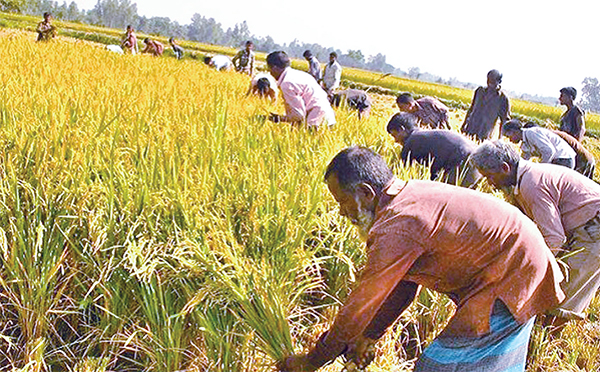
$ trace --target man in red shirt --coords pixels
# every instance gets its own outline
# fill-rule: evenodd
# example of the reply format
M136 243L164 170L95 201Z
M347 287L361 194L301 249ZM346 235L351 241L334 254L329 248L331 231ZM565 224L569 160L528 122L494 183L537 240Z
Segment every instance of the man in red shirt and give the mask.
M343 353L362 369L370 362L369 348L413 301L420 285L448 295L457 305L456 313L442 332L424 352L416 364L415 371L506 371L524 371L528 341L535 315L554 307L565 297L558 286L562 276L556 262L535 225L516 208L492 196L472 190L430 181L402 181L395 178L383 159L368 148L350 147L340 152L330 163L325 174L325 179L330 191L340 206L340 213L357 226L360 236L366 240L367 261L357 285L340 309L332 326L308 353L290 356L279 362L281 371L314 371Z

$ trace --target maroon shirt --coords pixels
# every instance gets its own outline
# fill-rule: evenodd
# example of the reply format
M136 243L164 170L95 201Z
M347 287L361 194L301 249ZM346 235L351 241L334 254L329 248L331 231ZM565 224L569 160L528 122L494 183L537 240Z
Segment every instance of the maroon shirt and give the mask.
M308 355L312 365L317 365L334 358L369 328L369 334L374 329L385 327L393 322L381 309L390 309L394 304L403 310L412 300L413 293L406 303L398 303L396 289L404 283L412 282L448 295L458 306L455 314L441 336L477 336L489 332L489 319L495 299L503 301L517 321L523 323L535 315L557 306L565 298L558 284L562 276L554 258L534 223L513 206L490 195L468 189L430 181L394 181L384 191L376 211L376 220L370 231L367 243L368 260L358 283L339 312L329 332ZM391 311L394 317L400 313Z

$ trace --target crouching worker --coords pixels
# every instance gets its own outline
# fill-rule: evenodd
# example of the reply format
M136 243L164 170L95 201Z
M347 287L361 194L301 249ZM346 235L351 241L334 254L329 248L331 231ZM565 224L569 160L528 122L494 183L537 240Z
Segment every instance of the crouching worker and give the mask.
M346 89L331 94L331 103L333 107L338 107L344 103L350 108L358 111L358 117L360 121L363 118L368 118L370 111L372 103L370 98L366 92L361 90L355 89Z
M518 153L509 145L500 141L483 143L473 154L472 160L479 170L493 185L509 194L524 213L537 224L551 250L559 257L564 256L563 261L568 267L568 275L563 287L566 297L565 301L549 313L555 317L546 323L556 326L554 333L558 333L567 320L585 320L585 311L591 302L600 286L600 185L577 172L562 166L534 163L520 159Z
M311 75L305 72L294 69L290 67L290 60L286 53L282 51L277 51L269 54L266 59L268 68L272 76L276 79L283 96L286 114L282 115L272 113L268 119L274 122L286 122L292 124L298 124L305 123L310 129L317 129L320 125L331 126L336 123L334 112L328 99L327 95Z
M431 174L431 180L435 180L443 170L444 174L443 182L466 187L474 187L481 178L481 176L474 166L468 161L470 154L475 150L476 145L463 135L449 130L438 129L434 130L418 128L418 118L408 113L399 113L394 115L387 125L388 132L402 148L401 157L405 165L413 161L425 165L431 162L430 170Z
M535 316L557 305L565 297L558 286L562 274L535 224L514 207L492 196L469 189L428 181L396 179L382 157L364 147L350 147L340 152L330 163L325 173L325 180L331 193L340 206L340 213L354 224L367 245L367 262L355 287L338 313L329 331L324 333L308 353L289 356L278 363L280 371L314 371L343 354L361 369L373 359L370 345L376 342L412 302L420 285L447 294L458 306L447 326L422 354L416 364L414 371L524 371L529 338Z
M265 73L258 73L251 80L249 89L246 95L254 94L260 97L264 97L269 98L273 102L275 102L277 98L277 84L273 77L269 74Z
M43 21L38 24L36 31L38 34L37 41L49 41L57 36L57 31L56 27L52 23L52 14L46 11L43 15Z

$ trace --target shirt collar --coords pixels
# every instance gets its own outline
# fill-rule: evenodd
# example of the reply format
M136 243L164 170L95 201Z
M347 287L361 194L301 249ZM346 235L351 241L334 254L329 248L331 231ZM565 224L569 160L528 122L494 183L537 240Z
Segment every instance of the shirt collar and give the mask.
M384 208L390 202L393 197L397 195L404 189L407 184L407 182L399 179L394 176L386 185L383 189L377 206L376 211L377 212Z
M519 193L520 188L522 179L525 173L529 170L530 166L529 162L523 159L520 159L517 168L517 180L513 191L514 195L518 195Z
M283 81L288 71L292 68L290 67L286 67L280 76L278 80L278 81L279 86Z

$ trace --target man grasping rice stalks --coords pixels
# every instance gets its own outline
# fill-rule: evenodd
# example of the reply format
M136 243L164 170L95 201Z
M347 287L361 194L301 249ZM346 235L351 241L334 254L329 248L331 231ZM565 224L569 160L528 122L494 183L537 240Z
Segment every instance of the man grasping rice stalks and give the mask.
M457 305L456 313L442 332L423 353L416 363L415 371L524 371L529 337L535 316L557 305L565 297L558 286L562 276L555 260L534 223L512 206L492 196L471 190L436 182L415 180L403 181L396 179L382 158L366 147L350 147L340 152L330 163L325 174L325 181L340 207L340 213L351 220L367 243L368 260L357 285L340 310L330 330L321 336L314 348L306 354L288 356L278 364L281 371L314 371L342 354L354 360L363 369L372 357L368 345L372 345L412 302L420 285L448 295Z

